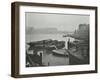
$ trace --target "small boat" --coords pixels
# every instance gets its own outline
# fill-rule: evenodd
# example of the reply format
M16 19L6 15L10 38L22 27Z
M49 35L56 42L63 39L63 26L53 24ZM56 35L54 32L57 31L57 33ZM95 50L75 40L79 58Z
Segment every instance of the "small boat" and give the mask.
M68 56L68 53L66 49L55 49L57 50L52 50L54 56L55 55L64 56Z

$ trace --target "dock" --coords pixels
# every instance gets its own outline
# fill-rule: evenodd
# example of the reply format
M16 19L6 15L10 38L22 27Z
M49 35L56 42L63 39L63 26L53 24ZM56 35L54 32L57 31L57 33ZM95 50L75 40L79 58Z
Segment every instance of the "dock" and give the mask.
M69 61L70 65L83 64L89 64L89 58L87 56L83 56L81 53L81 51L75 51L77 52L70 50L68 50L69 56Z

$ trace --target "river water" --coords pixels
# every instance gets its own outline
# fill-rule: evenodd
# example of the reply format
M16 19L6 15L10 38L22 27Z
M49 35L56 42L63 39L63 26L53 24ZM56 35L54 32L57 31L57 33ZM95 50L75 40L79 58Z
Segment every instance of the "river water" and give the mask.
M45 52L44 54L43 52L42 59L42 63L46 65L53 66L64 65L68 65L69 63L69 57L58 56L54 55L50 52ZM65 41L65 47L67 50L67 42L69 38L69 37L64 37L62 36L66 34L35 34L33 35L26 35L26 44L28 42L37 41L49 39L61 41ZM70 41L73 41L75 39L71 38L70 39Z

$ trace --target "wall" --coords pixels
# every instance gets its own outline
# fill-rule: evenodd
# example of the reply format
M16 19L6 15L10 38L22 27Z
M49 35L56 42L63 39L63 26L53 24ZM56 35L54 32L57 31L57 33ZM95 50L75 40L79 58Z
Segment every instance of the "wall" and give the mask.
M14 0L1 0L0 5L0 80L17 80L14 78L10 77L11 72L10 74L11 61L10 58L11 60L11 2L16 1ZM57 76L49 77L43 77L33 78L29 78L17 79L20 80L48 80L46 79L51 80L55 80L53 79L58 80L81 80L79 79L84 80L100 80L100 70L99 68L99 73L95 74L88 74L72 75ZM98 6L99 10L100 8L99 3L100 5L100 0L15 0L18 1L23 1L36 2L51 3L65 4L84 5L94 6ZM98 56L99 59L98 60L98 67L100 67L99 61L100 61L100 53ZM98 23L100 19L100 10L98 14ZM100 26L99 28L100 22L98 25L98 33L100 34L99 30ZM98 47L100 47L100 42L98 42ZM100 41L100 37L98 37L98 41ZM100 49L99 51L98 54L100 51Z

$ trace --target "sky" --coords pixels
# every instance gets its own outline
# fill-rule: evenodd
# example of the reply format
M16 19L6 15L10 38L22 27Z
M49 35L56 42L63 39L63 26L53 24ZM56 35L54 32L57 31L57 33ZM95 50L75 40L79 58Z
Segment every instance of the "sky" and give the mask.
M32 27L36 29L47 28L55 28L60 31L73 31L77 29L78 29L78 25L81 24L89 24L89 15L82 15L68 14L57 14L43 13L32 13L28 12L26 13L25 14L25 23L26 27Z

